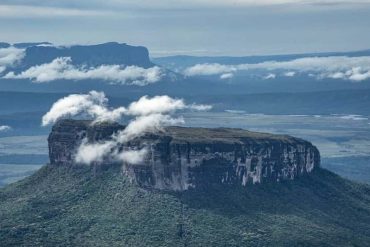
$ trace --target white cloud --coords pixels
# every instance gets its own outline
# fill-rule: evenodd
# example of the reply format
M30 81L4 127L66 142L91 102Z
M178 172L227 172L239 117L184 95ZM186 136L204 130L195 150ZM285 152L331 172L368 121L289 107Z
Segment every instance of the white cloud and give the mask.
M113 149L115 144L113 141L109 141L100 143L87 143L87 139L84 139L81 144L78 148L75 159L76 162L86 164L91 164L92 162L96 162L98 163L103 161L104 157L110 154L111 149Z
M141 97L138 101L131 103L128 108L128 112L133 115L144 115L170 112L181 109L184 109L186 106L183 100L181 99L174 99L170 97L165 95L166 96L156 96L152 98L148 98L148 96L145 96Z
M24 51L24 49L20 49L10 46L12 47L4 48L0 48L0 73L2 73L6 68L11 66L17 63L22 60L25 54Z
M366 71L365 71L360 68L351 68L353 69L348 71L344 74L347 75L348 75L348 79L354 81L360 81L365 80L370 78L370 70Z
M307 57L286 61L268 61L260 63L252 64L225 65L219 64L198 64L185 69L183 73L188 76L205 75L221 75L225 73L234 73L238 71L245 71L268 70L266 71L286 70L283 76L295 76L299 72L309 73L318 78L323 78L344 79L354 81L361 81L370 78L370 56L355 57L339 56L331 56L327 57ZM271 75L269 79L273 79Z
M30 79L37 83L41 83L64 79L67 80L75 80L98 79L112 82L113 83L128 84L142 86L157 82L163 77L163 70L157 66L146 69L138 66L130 66L124 67L120 65L102 65L98 67L77 67L71 64L72 60L70 57L60 57L53 60L51 63L34 66L16 75L14 72L10 72L4 76L4 78L11 79Z
M263 78L264 79L266 80L271 79L275 79L276 77L276 75L272 73L270 73Z
M165 126L170 125L183 124L184 122L182 118L173 118L169 115L155 114L150 115L138 116L127 125L125 129L113 134L111 139L106 141L95 143L88 143L86 139L84 139L79 147L78 147L75 159L76 162L84 164L90 164L94 162L101 163L106 158L107 160L122 161L131 164L135 164L140 163L148 151L145 147L139 150L129 150L125 149L119 151L118 147L126 143L147 133L153 133L160 130Z
M204 76L209 75L215 75L224 73L228 73L237 71L237 68L233 66L229 65L223 65L216 63L211 64L207 63L203 64L198 64L188 68L184 70L184 74L187 76L195 76L200 75Z
M54 123L61 118L77 116L82 114L86 116L91 117L96 121L115 121L119 120L126 111L125 107L121 107L114 109L110 110L107 106L108 100L103 92L92 91L87 94L72 94L57 101L53 104L51 108L42 118L42 125L45 126Z
M356 67L367 66L365 67L370 68L370 56L357 57L337 56L331 56L329 57L307 57L286 61L268 61L260 63L254 64L246 64L238 65L238 69L242 70L255 69L262 69L275 70L280 69L298 71L305 71L303 72L312 71L333 71L346 69Z
M144 156L144 149L136 150L131 150L127 153L124 153L128 150L118 151L120 146L149 132L152 133L163 129L164 126L181 124L185 123L183 117L172 117L171 114L179 110L195 110L202 111L211 109L210 105L186 104L183 99L175 99L165 95L152 97L144 96L137 101L131 103L128 107L108 108L108 100L103 92L92 91L87 94L73 94L63 98L54 103L50 110L42 117L42 124L47 125L56 122L58 119L66 117L75 117L93 119L92 125L102 121L117 121L126 116L134 117L124 129L112 135L110 140L94 143L89 143L85 138L78 149L75 158L76 162L88 164L95 162L100 163L106 158L112 160L119 160L130 163L136 163L140 161L140 157Z
M131 115L142 115L157 114L170 113L178 110L189 109L200 111L210 110L213 107L209 105L190 104L190 105L185 104L184 99L175 99L165 95L166 96L155 96L149 99L147 95L142 97L137 101L132 103L129 106L126 114Z
M285 71L284 76L288 77L292 77L296 75L296 72L292 71L288 71L290 72L286 72Z
M360 115L350 114L352 115L348 115L336 116L334 117L338 117L342 119L349 120L359 121L368 120L368 118L361 115Z
M199 104L193 104L195 103L192 104L187 106L187 108L192 110L199 111L207 111L212 109L212 106L211 105Z
M370 79L370 70L368 69L363 69L360 67L355 67L342 72L343 71L328 73L323 73L318 77L321 78L341 79L342 79L354 81L362 81L368 79Z
M128 124L124 130L119 132L114 138L119 142L126 142L138 137L146 133L151 132L155 132L162 129L163 126L183 124L184 122L183 118L173 118L169 115L157 114L152 114L146 115L136 117L135 119Z
M124 151L117 154L116 155L117 159L123 162L131 164L140 164L145 158L145 157L148 153L148 149L146 148L141 148L143 149L135 150L124 150Z
M220 79L225 80L230 79L234 77L234 74L232 73L225 73L221 75L220 78Z
M337 79L343 79L347 76L344 75L346 74L342 72L333 72L335 73L331 73L326 75L328 78Z
M12 129L10 126L6 125L0 125L0 132L4 132L8 131Z

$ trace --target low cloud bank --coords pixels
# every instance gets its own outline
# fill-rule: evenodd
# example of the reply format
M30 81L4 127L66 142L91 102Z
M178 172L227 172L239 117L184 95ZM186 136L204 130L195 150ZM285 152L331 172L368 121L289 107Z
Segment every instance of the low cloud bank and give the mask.
M230 65L224 65L216 63L208 64L210 63L206 63L204 64L197 64L193 66L189 67L184 70L184 74L187 76L191 76L204 75L202 76L212 75L225 74L238 71L238 66Z
M124 147L124 144L149 132L152 133L163 129L164 126L180 124L185 123L182 117L174 117L171 115L180 110L194 110L199 111L212 109L210 105L186 104L183 99L175 99L165 95L152 97L144 96L137 101L133 102L127 107L109 108L107 99L103 92L92 91L87 94L73 94L63 98L54 103L50 110L43 116L42 121L43 126L51 124L62 118L69 117L76 117L89 119L93 120L92 124L96 124L103 121L116 121L120 120L124 117L128 117L132 118L126 128L112 135L110 140L96 143L90 143L84 138L76 153L75 160L79 163L90 164L94 162L100 162L106 159L116 161L120 161L131 164L141 163L147 153L147 146L140 149L128 149L127 147L122 150L118 147Z
M292 77L295 76L299 73L311 73L319 79L327 78L336 79L341 79L355 81L362 81L370 78L370 56L355 57L339 56L332 56L328 57L308 57L296 59L288 61L268 61L260 63L252 64L224 65L216 63L210 64L198 64L185 69L183 72L186 76L195 76L220 75L223 80L226 74L230 77L230 74L233 74L239 71L262 70L273 71L283 71L282 76Z
M108 81L113 83L143 86L149 84L157 82L163 77L164 73L162 69L157 66L146 69L141 67L135 66L107 65L103 65L96 67L74 66L70 57L59 57L48 63L34 66L18 74L11 72L7 73L3 78L12 79L29 79L37 83L43 83L61 79L68 80L78 80L95 79Z

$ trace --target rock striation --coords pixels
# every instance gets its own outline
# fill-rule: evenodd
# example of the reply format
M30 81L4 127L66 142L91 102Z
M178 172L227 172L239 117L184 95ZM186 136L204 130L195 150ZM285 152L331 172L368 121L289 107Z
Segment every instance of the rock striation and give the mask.
M259 183L269 183L295 179L308 174L320 166L320 155L318 149L308 141L284 135L276 135L253 132L241 129L221 128L201 128L167 127L162 131L155 133L149 133L126 144L122 145L121 149L137 149L146 147L149 151L140 164L123 163L123 174L133 182L143 187L165 190L179 191L216 185L237 185L246 186ZM89 142L100 142L109 139L112 134L126 127L115 123L105 123L92 126L90 121L72 120L62 120L54 125L48 139L49 143L49 153L51 165L73 166L78 165L74 160L77 148L85 137ZM97 165L110 165L114 161L106 160Z

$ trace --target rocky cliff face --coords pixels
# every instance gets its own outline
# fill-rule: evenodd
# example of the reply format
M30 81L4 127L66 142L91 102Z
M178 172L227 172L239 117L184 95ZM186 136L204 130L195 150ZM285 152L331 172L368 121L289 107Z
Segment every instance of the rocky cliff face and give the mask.
M245 186L258 183L276 182L294 179L308 174L320 165L320 154L316 147L306 141L294 137L251 132L240 129L216 128L218 129L172 127L167 127L164 131L154 134L148 134L123 146L122 148L138 148L147 147L149 151L141 165L123 164L123 174L143 187L179 191L218 184L230 185L235 184ZM86 137L90 143L109 139L113 133L125 127L118 124L101 124L93 126L87 121L64 120L57 123L53 128L49 138L49 151L51 165L75 165L74 156L77 148L82 139ZM109 165L110 161L105 161L98 165Z

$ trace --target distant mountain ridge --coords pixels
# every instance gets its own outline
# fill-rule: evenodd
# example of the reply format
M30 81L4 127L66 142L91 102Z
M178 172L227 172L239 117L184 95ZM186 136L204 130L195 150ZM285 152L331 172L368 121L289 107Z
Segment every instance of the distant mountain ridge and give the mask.
M153 67L154 65L149 58L149 52L147 48L140 46L131 46L124 43L110 42L105 44L91 45L62 46L58 47L49 45L36 45L28 46L25 51L25 55L20 64L16 68L16 70L21 71L33 66L52 62L55 59L61 57L70 57L72 60L72 64L77 65L82 65L90 67L96 67L102 65L123 65L128 66L133 65L145 68Z
M187 67L200 63L218 63L222 65L230 65L248 63L259 63L265 61L282 61L313 56L321 57L326 56L346 56L351 57L370 56L370 50L347 52L333 52L266 56L224 57L211 57L177 56L157 58L150 58L148 48L140 46L133 46L122 43L112 42L94 45L82 45L54 47L47 42L38 42L34 43L17 43L12 46L25 47L25 57L15 65L3 71L1 77L12 71L17 75L35 65L48 64L58 57L70 57L72 61L68 60L67 65L76 65L72 68L87 70L91 67L97 68L102 65L117 65L123 67L133 65L144 69L159 66L162 74L161 78L154 83L148 84L143 87L137 85L114 83L108 79L104 80L104 72L99 78L78 80L61 78L41 83L35 82L34 77L15 78L15 79L0 78L0 91L39 92L50 92L55 93L68 92L79 93L91 90L100 90L115 96L126 96L147 94L152 95L158 94L181 95L207 95L211 96L225 94L286 93L297 93L319 91L358 90L370 90L370 79L357 82L343 79L327 78L318 78L310 75L310 73L296 73L294 77L285 76L283 71L273 71L261 69L254 74L247 70L239 70L233 74L229 73L230 79L222 79L219 74L204 76L185 76L181 74ZM274 73L274 79L264 79L270 73ZM9 47L9 43L0 43L0 47ZM296 104L303 104L302 100Z
M169 68L172 69L175 67L187 67L192 66L196 64L211 63L215 63L231 65L235 65L239 64L248 63L252 64L259 63L267 61L288 61L290 60L308 57L317 57L340 56L357 57L366 56L370 56L370 48L365 50L354 51L340 52L326 52L308 53L292 54L270 55L262 55L240 56L202 56L180 55L157 57L151 59L156 63Z

